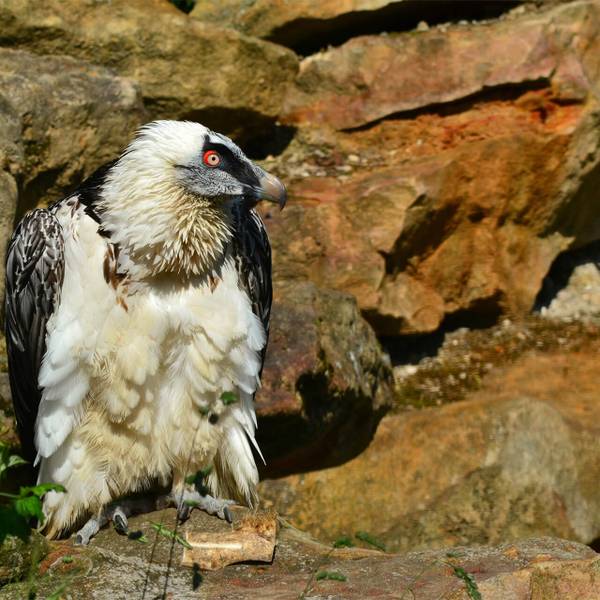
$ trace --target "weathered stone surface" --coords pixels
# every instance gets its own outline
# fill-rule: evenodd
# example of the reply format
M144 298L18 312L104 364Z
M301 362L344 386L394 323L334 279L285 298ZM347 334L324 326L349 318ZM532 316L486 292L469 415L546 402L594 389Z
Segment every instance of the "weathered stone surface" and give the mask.
M577 543L551 538L533 539L495 547L455 548L450 555L444 550L404 554L388 554L363 548L343 548L334 550L281 522L273 564L246 564L232 565L220 570L193 575L192 569L181 567L182 547L161 536L154 542L157 533L150 526L151 521L172 529L175 525L175 511L171 510L131 519L132 530L141 530L150 542L145 544L130 540L109 528L101 531L88 547L74 547L71 540L53 543L51 551L39 567L39 576L34 579L38 597L49 597L58 587L68 598L102 600L145 595L153 598L166 592L167 598L183 598L294 600L302 597L319 599L332 598L356 599L409 597L418 600L469 600L464 581L455 574L455 567L473 576L475 584L486 600L598 600L600 557L590 549ZM186 531L231 532L229 524L195 511L189 521L177 530L184 538ZM30 584L23 582L10 584L0 589L0 599L9 600L25 598ZM317 579L318 574L327 571L346 577L344 581ZM235 508L236 519L240 519L246 512Z
M2 92L0 88L0 241L0 282L0 289L3 289L3 284L5 272L5 265L6 243L12 231L17 205L17 184L14 178L23 159L23 150L20 141L20 130L18 116L13 107L1 101Z
M325 0L317 3L312 0L296 0L289 2L278 0L225 0L220 2L198 2L190 14L191 17L218 25L226 25L249 35L271 39L285 45L294 45L319 29L327 31L329 22L337 18L352 16L356 19L368 17L369 12L398 4L404 0Z
M250 115L274 118L279 112L286 85L295 75L297 68L296 56L287 49L190 19L165 0L118 0L110 2L65 2L54 0L42 3L32 0L7 0L0 5L0 44L26 48L37 53L67 54L94 64L102 64L115 70L121 75L134 78L140 85L147 109L152 117L187 118L200 120L223 129L250 126Z
M595 80L600 62L597 37L600 6L593 0L568 5L540 14L528 14L520 19L479 24L471 27L454 27L402 34L356 37L342 46L309 57L302 61L297 81L298 92L289 96L282 118L286 122L296 124L315 124L342 129L358 127L393 114L458 100L494 87L549 80L564 98L579 99L586 95L590 80ZM573 43L573 35L580 37Z
M476 62L459 62L461 77L445 82L442 96L414 83L417 105L425 109L411 118L390 118L354 131L336 133L310 125L272 166L289 184L291 202L283 217L272 224L277 278L304 278L354 294L364 315L381 335L432 332L448 317L524 314L531 309L544 277L556 256L566 248L580 246L600 237L597 191L600 180L600 106L595 90L599 82L597 60L589 49L600 41L600 4L582 1L510 23L512 35L533 47L521 60ZM419 61L428 72L447 72L437 62L475 44L485 57L485 47L509 46L507 25L500 22L476 27L449 28L447 34L432 31L431 47L423 45ZM342 81L338 99L322 103L333 110L329 124L344 116L344 92L349 87ZM470 95L476 88L487 92L462 103L426 107L427 103L447 102ZM376 91L370 83L364 86L366 103ZM422 34L401 37L409 45ZM377 118L371 114L343 127ZM414 73L408 69L397 69L398 77ZM456 52L444 44L447 38L457 45ZM578 42L566 45L567 32ZM510 82L516 86L489 91ZM402 99L401 85L393 97ZM426 80L435 87L438 77ZM373 106L384 106L380 98Z
M73 187L100 165L115 158L127 144L136 128L144 121L145 115L138 89L132 81L115 75L104 68L94 67L68 57L40 56L26 52L0 48L0 123L7 124L0 127L0 164L5 170L0 189L9 199L3 206L12 207L10 214L2 218L2 239L7 240L13 228L15 193L19 190L19 215L41 203L57 199L68 189Z
M384 542L390 550L433 548L457 544L494 543L538 535L552 535L589 543L600 536L600 502L597 491L600 474L600 405L598 401L596 369L600 342L596 340L576 350L528 354L514 364L491 374L482 389L456 404L383 418L371 445L362 455L339 467L261 483L261 495L266 506L270 502L293 523L324 539L331 539L365 529Z
M536 302L536 310L546 318L567 321L600 322L600 243L596 242L571 252L567 252L557 258L544 281Z
M5 270L6 248L6 243L12 231L17 202L17 186L13 176L8 172L0 170L0 239L2 242L0 245L0 281L4 282ZM3 284L0 288L3 289Z
M518 4L518 0L488 0L484 2L456 2L451 5L444 2L421 2L413 0L324 0L320 2L309 0L222 0L218 2L197 2L189 16L203 21L234 28L246 34L268 39L277 43L294 48L303 54L346 41L350 37L366 33L384 31L406 31L419 24L428 28L427 23L440 23L468 19L484 19L498 16Z
M13 581L17 581L28 576L33 564L44 559L49 549L48 541L40 534L33 531L30 538L27 542L12 536L6 538L0 546L0 586Z
M307 177L294 174L294 162L280 159L281 176L289 175L290 204L281 217L271 223L276 278L305 278L354 294L364 314L382 335L434 331L446 316L463 312L492 316L502 312L522 314L529 311L553 259L568 246L583 244L598 236L596 190L600 174L600 113L596 104L562 106L541 92L528 92L512 101L496 100L480 104L457 115L426 115L411 121L386 121L367 131L330 137L311 134L308 149L299 152ZM522 105L526 98L547 102L554 114L542 121L537 112ZM317 138L326 157L322 160L309 153ZM588 216L569 225L571 210ZM353 165L350 159L356 157L360 162Z
M367 446L379 421L393 397L391 369L371 329L361 316L352 297L338 292L316 288L313 284L306 282L276 286L269 343L261 386L256 399L259 422L258 441L267 463L263 473L278 474L338 464L355 455Z

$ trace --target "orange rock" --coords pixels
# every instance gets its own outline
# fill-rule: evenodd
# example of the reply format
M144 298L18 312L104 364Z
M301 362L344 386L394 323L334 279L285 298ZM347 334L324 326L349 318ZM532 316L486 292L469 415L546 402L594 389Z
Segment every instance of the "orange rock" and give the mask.
M597 189L600 184L600 104L594 90L600 80L600 4L588 1L488 24L382 37L362 37L304 61L297 83L300 92L290 94L287 101L297 107L283 118L301 127L296 141L276 162L282 176L289 184L290 203L283 215L269 223L274 247L275 276L279 279L309 279L322 287L332 287L355 295L363 313L381 336L424 333L436 330L447 317L460 316L495 318L501 314L524 315L531 310L543 279L559 252L598 239Z
M589 87L587 66L597 69L598 57L591 58L594 52L598 53L598 6L592 1L582 4L556 8L541 14L527 14L523 17L464 27L434 28L426 31L382 36L365 36L353 38L344 45L310 56L302 61L297 81L297 90L288 96L282 117L287 124L327 126L342 130L361 126L394 114L460 100L494 87L545 81L552 82L556 92L570 99L585 97ZM578 42L573 44L573 35L579 36ZM573 51L580 62L571 55ZM583 38L591 42L589 47Z
M327 541L364 529L386 544L389 550L405 551L413 549L472 543L494 543L538 535L552 535L589 543L600 536L600 501L596 490L600 475L600 412L596 372L600 342L594 341L577 350L528 355L491 376L481 390L452 405L384 417L371 444L363 454L339 467L262 482L261 497L298 526Z

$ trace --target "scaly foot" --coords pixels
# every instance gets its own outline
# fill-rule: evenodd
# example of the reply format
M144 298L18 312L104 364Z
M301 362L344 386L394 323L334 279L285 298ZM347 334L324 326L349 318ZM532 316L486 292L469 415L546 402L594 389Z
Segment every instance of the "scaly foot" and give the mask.
M162 499L169 506L176 506L179 520L184 521L188 519L193 508L198 508L210 514L232 523L232 516L228 506L234 505L235 501L227 499L215 498L207 494L202 494L195 490L173 490Z
M75 535L74 543L77 545L87 545L90 541L104 525L110 521L112 522L116 531L123 535L128 534L128 516L154 510L154 506L148 499L142 498L137 498L133 499L124 499L107 505L98 516L90 518L84 525Z

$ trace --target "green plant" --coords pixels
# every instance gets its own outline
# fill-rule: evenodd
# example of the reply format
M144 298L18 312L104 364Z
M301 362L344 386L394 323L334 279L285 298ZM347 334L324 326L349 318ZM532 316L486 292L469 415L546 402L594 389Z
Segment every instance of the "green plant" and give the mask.
M384 552L386 551L385 545L370 534L365 531L358 531L355 535L356 538L370 545L375 547Z
M321 571L316 574L316 580L332 580L344 582L347 581L347 577L339 572L333 571Z
M208 477L212 470L212 466L208 466L185 478L185 482L189 485L194 485L195 489L203 496L207 495L209 491L205 483L206 478ZM197 506L196 501L184 500L184 504L192 507Z
M183 538L174 531L166 527L160 523L158 523L151 521L150 523L152 528L159 534L178 543L186 548L191 549L191 545Z
M229 391L227 392L223 392L220 397L221 400L224 405L227 406L231 404L237 403L239 400L238 396L233 392Z
M30 523L31 519L37 519L39 524L43 524L45 518L42 509L43 496L50 491L65 492L65 488L58 484L47 483L34 486L21 486L18 494L0 492L0 498L2 502L0 506L0 545L8 535L15 536L25 541L29 538L31 530ZM10 448L4 444L0 444L0 480L4 477L9 469L25 464L27 462L17 455L10 453Z
M8 445L0 443L0 481L4 476L6 471L11 468L27 464L27 461L26 461L18 455L10 454L10 449Z
M466 590L468 595L471 600L482 600L481 592L480 594L477 584L473 576L467 572L461 567L453 565L450 565L454 572L455 576L462 580L465 584Z
M341 536L335 540L332 547L336 548L353 547L354 545L350 537L348 536Z

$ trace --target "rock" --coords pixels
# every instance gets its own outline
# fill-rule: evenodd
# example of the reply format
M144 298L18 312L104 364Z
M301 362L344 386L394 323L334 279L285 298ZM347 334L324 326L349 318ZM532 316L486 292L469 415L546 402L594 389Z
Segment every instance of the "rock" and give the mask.
M571 252L566 252L558 257L544 281L536 302L536 308L543 317L568 321L598 322L600 314L600 243L597 242Z
M377 38L359 38L304 63L299 78L301 88L306 77L308 103L320 112L295 113L302 128L289 148L269 165L288 183L290 202L284 214L271 224L276 278L307 279L355 295L362 313L382 336L433 332L446 322L459 322L465 318L495 319L502 314L525 315L531 310L544 278L558 254L600 238L597 191L600 180L600 105L594 90L600 80L600 45L596 54L585 49L600 43L600 5L586 1L561 6L542 13L484 25ZM377 61L364 59L370 80L359 85L345 80L338 57L360 45L369 48L383 47L381 91L420 111L391 115L400 105L389 106L377 91ZM438 91L414 82L412 98L401 83L392 93L391 75L383 75L392 55L402 62L409 48L420 54L417 63L393 70L399 78L415 76L419 69L450 74ZM492 49L510 46L509 35L518 38L519 60L493 59ZM443 63L466 49L474 53L471 61L458 61L455 73ZM326 65L339 80L311 76L312 63ZM333 133L323 122L343 128L369 123L357 129ZM566 47L567 34L578 36L578 45ZM437 86L438 77L428 79L429 86Z
M310 56L302 61L297 81L297 92L289 95L282 116L284 123L303 125L309 124L345 129L363 126L394 114L464 99L494 87L551 81L558 95L573 100L585 97L589 89L587 78L595 79L598 75L600 43L597 39L600 9L593 0L556 7L542 14L526 14L519 19L474 25L382 36L364 36L353 38L344 45ZM572 34L580 36L579 44L571 45Z
M492 373L479 391L468 395L465 401L430 409L384 417L370 446L363 454L339 467L262 482L260 492L264 507L272 505L295 525L326 541L364 529L383 542L389 550L400 551L468 544L495 544L532 536L549 535L590 543L600 537L600 501L597 490L600 473L600 407L597 389L597 363L600 341L595 339L568 351L558 350L545 354L530 352L515 363Z
M66 2L56 0L40 3L34 0L6 0L0 8L1 44L31 50L37 53L67 54L79 59L109 67L121 75L135 79L140 85L146 107L152 118L173 118L198 120L227 133L261 127L279 113L287 83L293 79L297 70L297 60L292 52L278 46L191 19L165 0L114 0L110 2Z
M14 176L18 171L18 166L22 163L23 151L20 141L20 129L17 114L11 106L5 106L3 102L0 106L0 239L7 241L12 233L17 203L17 183ZM6 242L0 245L0 281L4 282L6 251ZM2 97L2 92L0 87L0 100ZM3 289L3 282L0 287Z
M5 240L0 246L0 281L4 282L6 254L6 242L12 233L17 203L17 185L15 179L10 173L0 170L0 239ZM4 289L2 282L0 289Z
M303 54L345 41L351 36L369 32L406 30L423 23L422 19L426 18L432 23L442 23L456 20L458 15L468 18L488 18L497 16L515 5L513 0L488 1L484 3L465 2L449 6L442 2L421 3L417 5L413 2L402 0L326 0L319 2L308 0L223 0L219 2L197 2L189 16L205 22L231 27L249 35L265 38L277 43L294 48Z
M489 548L482 547L456 548L449 555L447 550L403 554L388 554L363 548L342 548L333 550L284 523L280 526L277 548L272 565L242 564L229 566L217 571L201 572L181 566L183 547L162 536L158 536L149 523L161 523L169 529L175 528L175 510L131 518L131 529L143 531L149 543L140 543L119 535L110 528L102 530L88 547L73 547L71 539L52 544L52 550L40 566L40 574L35 580L38 597L48 597L58 588L75 599L84 598L103 600L145 594L150 597L161 596L166 588L167 597L180 598L206 597L217 600L240 599L290 600L300 598L342 598L347 599L415 597L419 600L437 600L442 597L454 600L469 600L462 573L471 574L476 587L486 600L573 600L598 598L600 558L591 549L576 543L551 538L535 539ZM195 510L190 520L177 528L183 538L191 531L230 533L232 526ZM8 584L0 589L0 599L7 600L27 597L28 583ZM235 509L236 520L243 518L247 511ZM326 573L332 574L340 580L323 578Z
M3 221L5 240L11 235L14 219L15 179L19 187L18 218L27 210L60 198L68 190L72 189L99 166L117 157L130 139L134 131L146 119L137 86L130 80L116 76L106 69L91 66L68 57L40 56L22 51L0 48L0 123L7 123L6 127L0 126L0 165L7 165L0 182L7 182L0 190L10 197L2 205L10 209Z
M105 69L90 66L67 57L39 56L26 52L0 48L0 236L5 242L0 245L0 293L4 288L4 271L6 247L15 223L27 210L57 199L80 182L98 166L118 156L133 132L144 121L144 112L136 86L129 80L117 77Z
M465 327L424 337L420 340L402 339L387 340L386 346L393 364L397 405L403 409L419 409L431 406L439 406L465 399L469 393L485 387L490 373L496 369L510 366L531 351L550 354L558 350L569 353L574 352L593 341L600 340L600 323L591 319L578 321L553 320L536 314L524 319L512 320L504 318L499 324L483 329L469 329Z
M35 565L47 555L49 550L49 544L45 537L34 530L27 542L12 536L7 537L0 546L0 586L15 581L26 578L31 570L35 569Z
M371 329L361 317L353 298L335 291L320 289L309 283L279 284L275 290L270 336L261 387L256 398L259 422L258 441L267 463L262 472L272 476L309 468L316 468L338 464L359 453L369 442L380 419L393 400L391 369Z
M547 308L542 308L541 313L545 317L557 319L576 320L598 319L600 315L600 271L596 263L588 263L577 266L573 271L565 288L560 291Z
M364 19L373 13L387 7L393 7L400 4L404 0L326 0L317 3L311 0L296 0L292 2L274 2L270 0L226 0L216 3L199 1L189 15L201 21L234 28L248 35L270 39L278 43L292 47L312 36L321 34L322 38L327 39L324 35L331 27L340 28L344 25L339 21L355 21L360 18Z

